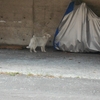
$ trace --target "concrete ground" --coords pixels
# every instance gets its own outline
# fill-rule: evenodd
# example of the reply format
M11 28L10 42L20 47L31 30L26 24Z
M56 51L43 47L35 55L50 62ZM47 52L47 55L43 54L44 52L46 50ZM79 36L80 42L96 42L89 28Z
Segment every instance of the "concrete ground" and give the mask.
M35 53L30 53L28 49L18 50L4 49L0 49L0 73L17 74L35 75L36 76L53 77L67 78L69 77L74 78L78 78L95 79L100 79L100 54L98 53L70 53L58 51L53 50L55 49L48 47L50 48L46 48L47 50L47 52L46 53L42 53L39 48L37 51L39 52Z
M22 75L17 75L13 76L2 74L0 76L0 100L100 100L100 80L85 79L73 78L53 78L41 77L37 77Z

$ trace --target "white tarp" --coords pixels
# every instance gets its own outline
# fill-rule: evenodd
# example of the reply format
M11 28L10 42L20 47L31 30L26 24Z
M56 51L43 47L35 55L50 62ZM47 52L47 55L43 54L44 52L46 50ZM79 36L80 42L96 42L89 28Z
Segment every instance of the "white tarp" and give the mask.
M91 52L100 51L100 20L98 16L89 8L87 7L85 3L82 3L82 4L78 6L78 7L68 14L64 16L64 17L58 28L59 28L59 32L55 38L55 39L54 43L59 45L56 47L55 48L59 50L67 51L72 52Z

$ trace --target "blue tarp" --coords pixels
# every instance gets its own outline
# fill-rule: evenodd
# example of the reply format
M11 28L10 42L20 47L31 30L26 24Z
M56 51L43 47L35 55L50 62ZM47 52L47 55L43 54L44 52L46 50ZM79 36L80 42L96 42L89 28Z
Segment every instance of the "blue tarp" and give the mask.
M65 15L66 15L72 11L73 11L75 2L73 0L69 5L62 19L63 19ZM59 43L56 43L55 45L55 39L57 35L59 32L59 26L58 26L55 33L53 44L54 48L59 47ZM62 20L61 19L61 21L62 21Z
M100 52L100 17L97 16L84 2L79 5L74 5L74 2L71 2L68 7L68 8L65 13L55 33L55 35L53 43L54 43L53 45L55 49L64 51L73 52Z

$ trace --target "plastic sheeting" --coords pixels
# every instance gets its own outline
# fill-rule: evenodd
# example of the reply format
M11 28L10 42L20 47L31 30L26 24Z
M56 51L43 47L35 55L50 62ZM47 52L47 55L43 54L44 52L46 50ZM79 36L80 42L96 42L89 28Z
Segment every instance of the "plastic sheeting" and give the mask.
M71 12L69 14L65 15L60 24L58 28L59 31L54 40L54 47L58 50L60 50L72 52L93 52L100 51L100 20L98 16L88 7L87 6L85 3L83 3L80 5Z

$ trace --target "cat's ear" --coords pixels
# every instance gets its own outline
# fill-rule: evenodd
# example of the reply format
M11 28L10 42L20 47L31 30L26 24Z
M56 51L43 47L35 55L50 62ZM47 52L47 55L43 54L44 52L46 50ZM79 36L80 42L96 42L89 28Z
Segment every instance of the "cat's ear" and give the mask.
M50 38L52 36L50 34L46 34L46 36Z

